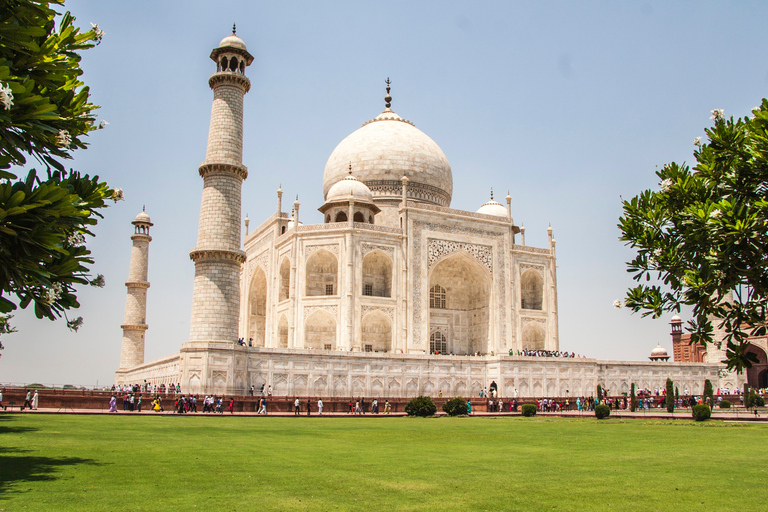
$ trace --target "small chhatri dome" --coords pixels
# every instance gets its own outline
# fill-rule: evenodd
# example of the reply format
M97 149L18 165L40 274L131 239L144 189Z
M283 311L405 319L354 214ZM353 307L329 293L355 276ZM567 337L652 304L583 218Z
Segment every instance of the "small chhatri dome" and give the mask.
M133 220L134 223L138 222L151 224L150 216L146 213L144 209L136 216L136 217L134 221Z
M349 175L335 184L328 190L326 200L327 203L343 200L353 199L357 201L371 203L373 202L373 196L371 191L365 184L361 182L351 174L351 165L350 163Z
M491 189L490 201L489 201L482 205L480 209L478 209L476 213L495 216L500 217L507 218L508 214L507 208L493 199L493 192Z
M657 347L653 349L649 358L652 361L668 361L669 357L668 352L664 348L657 344Z
M680 316L678 315L674 315L671 320L671 323L682 323L682 320Z
M246 50L246 46L243 40L236 35L236 26L237 25L233 24L233 29L232 34L228 36L221 40L219 44L219 48L230 47L234 47L242 50Z

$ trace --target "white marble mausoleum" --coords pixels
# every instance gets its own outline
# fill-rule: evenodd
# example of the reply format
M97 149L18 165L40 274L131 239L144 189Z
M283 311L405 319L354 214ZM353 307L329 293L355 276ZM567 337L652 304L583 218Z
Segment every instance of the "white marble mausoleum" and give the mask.
M302 224L298 200L284 208L282 190L277 190L275 212L250 231L250 220L241 218L241 185L250 175L242 161L244 98L251 85L244 71L254 61L244 42L233 32L210 53L217 70L209 79L213 100L206 157L198 169L203 185L197 245L190 254L195 267L190 338L175 355L144 363L148 252L151 222L145 211L136 217L120 367L116 373L117 383L180 383L184 392L232 394L267 385L279 394L337 396L414 396L419 394L474 395L494 381L504 397L516 390L523 396L592 395L598 382L617 393L628 392L630 384L655 389L669 377L693 390L701 387L705 378L733 389L737 377L723 372L720 364L600 361L583 358L546 358L511 355L523 350L559 351L555 239L550 226L546 248L525 245L525 230L514 223L510 195L502 205L491 197L474 211L452 210L453 172L444 152L431 138L393 110L388 80L383 110L340 142L325 163L322 197L323 224ZM257 170L251 179L263 180Z

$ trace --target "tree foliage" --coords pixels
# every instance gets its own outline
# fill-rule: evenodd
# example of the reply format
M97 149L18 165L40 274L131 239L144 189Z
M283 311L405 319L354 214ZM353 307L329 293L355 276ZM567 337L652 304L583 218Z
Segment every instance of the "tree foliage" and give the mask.
M636 393L635 388L635 384L633 383L631 384L630 401L630 410L631 412L635 412L637 405Z
M656 318L668 311L680 312L681 306L692 306L692 319L687 326L692 342L714 343L713 333L715 327L725 330L726 357L729 368L739 370L750 367L757 358L746 350L748 337L764 335L766 331L766 295L768 291L768 262L764 252L768 242L768 100L763 99L761 106L752 110L752 117L725 119L722 110L713 110L714 126L706 129L707 141L694 140L696 165L692 168L684 164L669 163L656 172L660 182L660 190L647 190L623 203L623 214L619 221L620 239L638 252L628 265L628 271L640 284L628 290L624 304L632 310Z
M61 5L63 0L10 0L0 4L0 310L6 327L10 311L33 304L36 317L54 319L66 314L66 310L79 307L74 286L87 284L103 286L103 276L91 277L89 267L94 262L85 244L85 236L93 234L90 230L101 216L99 210L105 208L109 199L120 200L123 192L111 188L96 176L92 177L64 167L63 161L72 158L73 150L87 147L84 138L89 132L104 126L103 120L97 127L89 89L81 80L80 53L99 43L104 33L96 26L84 32L74 25L75 18L68 13L58 14L51 5ZM25 165L30 156L46 169L42 172L32 169L18 176L18 167ZM67 322L75 331L83 321L79 318Z

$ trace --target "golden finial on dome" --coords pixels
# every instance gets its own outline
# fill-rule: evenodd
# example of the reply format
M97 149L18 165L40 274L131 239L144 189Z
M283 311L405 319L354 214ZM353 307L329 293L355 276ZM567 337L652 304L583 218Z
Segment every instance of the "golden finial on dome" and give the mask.
M235 35L236 35L236 23L233 23L233 30L232 34Z
M490 193L490 200L493 201L494 199L493 194L493 190L491 186Z
M391 105L392 98L390 94L390 89L391 82L389 78L389 76L385 82L387 84L386 89L387 95L386 93L385 100L385 107L390 109Z

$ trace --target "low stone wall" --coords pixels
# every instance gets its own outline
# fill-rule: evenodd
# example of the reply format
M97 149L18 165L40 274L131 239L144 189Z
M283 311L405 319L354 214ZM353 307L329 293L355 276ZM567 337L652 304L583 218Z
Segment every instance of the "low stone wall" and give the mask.
M743 385L744 376L725 371L722 364L636 361L605 361L583 358L547 358L500 355L490 356L439 356L419 354L390 354L244 347L229 343L186 343L178 354L119 373L120 382L142 384L146 378L149 383L178 382L182 388L200 394L245 394L251 385L257 390L271 386L274 394L279 396L308 395L333 397L366 396L412 397L420 395L475 396L495 383L500 394L506 396L592 396L598 384L614 395L628 394L632 383L638 388L663 389L667 378L671 378L681 392L702 393L705 379L711 379L714 388L738 389Z
M39 408L52 409L60 409L65 412L73 409L108 410L110 397L116 396L118 410L122 410L123 392L39 389ZM353 407L361 397L335 397L299 396L301 414L306 416L306 405L309 398L311 414L317 414L317 400L322 397L325 413L348 413L350 401ZM260 397L247 395L223 395L223 409L226 413L230 397L235 399L234 412L256 413ZM369 415L373 398L378 398L379 406L379 414L383 414L385 402L389 400L392 413L405 413L405 406L411 398L405 397L365 397L365 412ZM5 388L3 392L3 404L12 411L19 410L23 404L28 390L23 388ZM268 412L276 412L289 413L294 411L294 401L297 396L267 396ZM168 393L159 394L164 411L172 411L174 402L180 395ZM473 412L488 412L488 398L473 397L471 400ZM568 410L576 410L576 397L572 396L548 397L564 405L568 403ZM152 401L156 395L144 392L135 394L143 397L142 410L150 410ZM432 397L440 413L442 407L451 397ZM738 395L721 395L736 407L741 403ZM519 397L518 406L527 403L536 403L537 397ZM504 412L508 412L512 397L500 397L504 404ZM197 411L202 412L204 395L195 395L197 399ZM663 397L652 396L654 403ZM499 398L493 398L494 404L498 404ZM623 399L623 395L611 398Z

